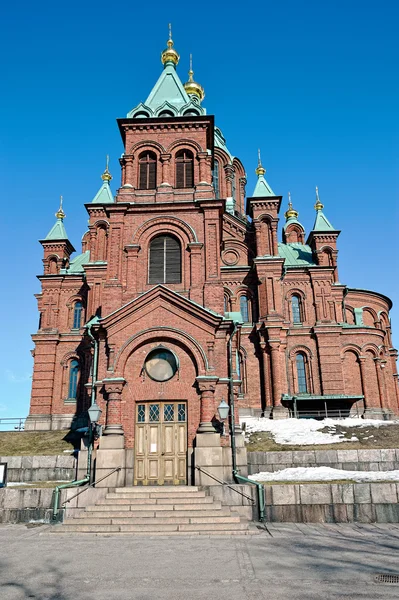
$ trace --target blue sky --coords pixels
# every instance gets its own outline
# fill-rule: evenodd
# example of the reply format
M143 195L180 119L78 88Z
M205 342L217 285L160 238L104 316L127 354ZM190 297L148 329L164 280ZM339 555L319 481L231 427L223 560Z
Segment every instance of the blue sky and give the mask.
M35 294L41 290L36 276L42 272L42 250L37 240L45 236L53 224L60 194L64 195L65 227L77 251L88 218L83 204L90 201L100 185L105 155L109 153L114 193L120 180L118 157L123 152L116 121L146 97L161 72L160 54L166 43L168 22L172 21L175 46L182 57L177 71L184 82L192 51L196 78L206 89L205 106L225 135L230 151L242 159L248 174L247 194L253 193L258 146L261 150L268 181L286 205L288 190L307 232L314 222L314 187L318 184L327 217L342 232L339 241L339 279L350 286L378 290L399 303L397 278L398 198L398 103L399 97L397 28L398 2L361 0L248 2L237 5L205 1L194 4L146 3L89 1L56 3L42 1L9 3L2 10L3 24L0 48L3 57L0 123L0 167L2 175L2 228L0 258L4 283L0 301L2 316L0 417L24 416L28 413L32 366L30 334L37 330L38 318ZM392 312L394 339L398 340L399 312L397 305Z

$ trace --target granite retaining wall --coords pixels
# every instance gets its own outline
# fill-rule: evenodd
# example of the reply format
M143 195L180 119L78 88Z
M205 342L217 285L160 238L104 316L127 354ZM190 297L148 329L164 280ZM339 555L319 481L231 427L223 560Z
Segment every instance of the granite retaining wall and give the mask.
M70 481L74 480L76 473L76 460L72 455L63 455L25 456L4 456L0 457L0 462L7 462L7 482L25 482L58 481Z
M362 471L387 471L399 469L399 449L377 449L363 450L359 449L349 450L309 450L302 451L258 452L248 452L248 472L251 475L261 472L273 472L288 468L326 466L338 469Z

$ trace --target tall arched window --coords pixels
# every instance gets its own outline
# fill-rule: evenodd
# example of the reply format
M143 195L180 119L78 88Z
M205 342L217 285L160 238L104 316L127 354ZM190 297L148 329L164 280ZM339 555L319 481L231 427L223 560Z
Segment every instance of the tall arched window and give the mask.
M249 309L249 301L246 295L241 295L240 298L240 310L242 318L244 322L248 322L250 318Z
M76 301L74 306L73 317L73 326L72 324L73 329L79 329L81 326L82 313L83 307L82 302L78 301Z
M219 186L219 161L215 159L214 164L214 168L212 172L213 178L213 185L215 193L216 198L219 198L220 193Z
M292 319L292 320L294 324L298 324L302 323L301 306L301 301L298 295L293 295L291 299Z
M297 379L298 383L298 393L304 393L304 394L308 393L307 377L306 372L306 366L305 357L302 353L298 353L296 356Z
M141 154L139 158L139 189L147 190L148 189L156 189L156 176L157 158L154 152L146 151Z
M77 399L78 384L79 372L79 362L75 359L70 362L69 380L68 391L68 400L72 401Z
M166 235L162 235L155 238L151 241L149 255L149 284L166 283L181 283L181 247L179 241L174 237Z
M194 185L194 164L193 155L190 151L186 150L180 150L176 155L176 188L192 188Z

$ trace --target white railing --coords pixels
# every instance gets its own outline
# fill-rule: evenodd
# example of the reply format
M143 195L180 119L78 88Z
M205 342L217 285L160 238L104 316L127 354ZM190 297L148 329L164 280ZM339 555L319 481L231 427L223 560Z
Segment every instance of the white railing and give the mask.
M0 431L23 431L25 426L25 422L26 418L0 418Z

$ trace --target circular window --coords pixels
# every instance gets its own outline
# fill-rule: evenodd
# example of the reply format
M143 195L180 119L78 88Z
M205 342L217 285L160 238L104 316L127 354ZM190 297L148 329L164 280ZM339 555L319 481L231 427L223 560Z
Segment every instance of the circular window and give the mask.
M178 368L178 362L174 353L165 348L156 348L149 353L145 361L145 369L149 377L155 381L162 382L167 381L174 376Z

